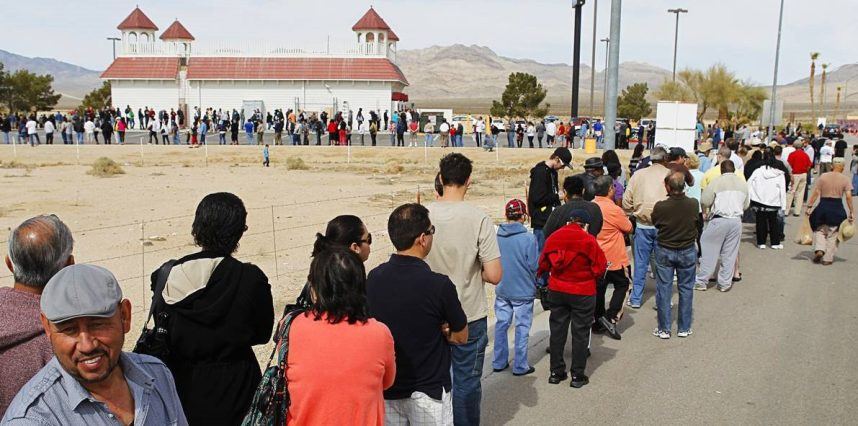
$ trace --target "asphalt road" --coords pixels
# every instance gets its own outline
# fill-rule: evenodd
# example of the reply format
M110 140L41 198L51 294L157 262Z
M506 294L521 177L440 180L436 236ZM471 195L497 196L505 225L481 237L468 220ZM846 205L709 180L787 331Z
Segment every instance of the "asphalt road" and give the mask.
M853 274L858 264L858 238L841 245L832 267L811 264L812 248L791 242L800 224L798 217L788 217L784 251L760 250L754 246L753 225L746 225L740 252L743 280L725 294L713 289L694 293L693 336L660 340L650 334L656 323L654 281L648 282L641 310L628 309L621 323L622 341L616 341L601 335L592 336L592 355L586 368L592 382L581 389L570 388L567 381L555 386L547 383L549 373L547 312L535 316L530 342L529 358L537 373L515 378L509 371L493 373L489 362L484 371L482 412L484 425L517 424L855 424L858 404L858 291ZM486 361L492 357L490 343ZM568 365L570 354L567 343L566 357Z

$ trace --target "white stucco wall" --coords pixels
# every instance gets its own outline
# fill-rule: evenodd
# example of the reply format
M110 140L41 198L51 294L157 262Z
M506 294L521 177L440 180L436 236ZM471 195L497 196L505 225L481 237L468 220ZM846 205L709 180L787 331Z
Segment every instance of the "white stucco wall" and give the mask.
M190 110L201 103L203 108L213 107L228 110L235 109L240 110L244 101L259 100L263 101L267 111L278 109L286 110L295 107L297 99L302 110L313 112L332 109L335 98L341 111L344 101L348 102L349 108L356 114L359 108L363 108L365 116L371 110L382 112L391 108L392 82L336 81L192 81L186 98Z
M178 107L179 97L178 82L174 80L111 80L111 92L113 106L124 110L126 106L130 106L135 112L139 109L146 107L153 108L157 111L163 110L168 111L172 108L175 109Z

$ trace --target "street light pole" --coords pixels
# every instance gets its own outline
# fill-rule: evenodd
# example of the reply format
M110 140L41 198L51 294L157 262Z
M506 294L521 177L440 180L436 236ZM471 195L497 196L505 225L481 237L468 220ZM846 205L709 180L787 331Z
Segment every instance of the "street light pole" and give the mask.
M776 49L773 80L770 104L770 112L767 141L772 140L775 119L776 103L777 78L779 62L779 56L781 37L783 14L784 0L781 0L780 4L779 21Z
M677 61L678 39L678 31L679 17L680 13L686 13L689 11L686 9L678 8L676 9L669 9L667 13L673 13L676 15L675 36L674 56L673 61L673 81L676 82L676 65Z
M116 37L107 37L106 39L110 41L112 41L113 58L115 61L116 57L116 52L115 45L117 41L121 40L120 38Z
M577 0L574 6L575 10L575 25L573 47L573 74L572 89L571 112L571 119L578 117L579 105L579 88L580 66L580 52L582 9L585 3L585 0Z
M593 29L591 61L591 72L590 103L589 112L590 116L595 115L594 104L595 65L597 34L597 18L598 0L594 0L593 21Z
M608 84L606 98L606 105L604 127L605 136L603 145L605 149L615 149L615 136L614 127L616 123L617 113L617 104L618 84L619 62L622 0L611 0L610 39L609 49L610 55L609 66L607 71L608 77Z
M604 111L607 92L608 78L609 53L610 42L610 38L604 38L599 41L606 43L605 52L605 67L603 71L604 75L603 101L603 117L604 115Z

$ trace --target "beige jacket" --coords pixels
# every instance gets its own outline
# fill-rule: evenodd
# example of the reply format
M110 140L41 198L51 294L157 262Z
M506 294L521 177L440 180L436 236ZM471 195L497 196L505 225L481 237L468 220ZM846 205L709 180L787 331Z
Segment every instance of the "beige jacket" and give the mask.
M669 169L661 164L653 164L650 166L634 173L623 195L622 206L625 211L634 215L638 224L653 226L651 215L656 202L667 199L667 192L665 188L664 181L665 177L669 174Z

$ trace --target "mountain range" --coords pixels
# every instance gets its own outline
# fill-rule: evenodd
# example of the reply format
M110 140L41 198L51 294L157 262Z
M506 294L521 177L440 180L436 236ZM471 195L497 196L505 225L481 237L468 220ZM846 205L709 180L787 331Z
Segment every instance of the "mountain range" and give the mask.
M571 90L572 67L566 63L544 64L528 59L518 59L501 56L485 46L455 44L450 46L432 46L427 48L398 51L397 62L410 82L407 92L413 102L440 106L446 104L461 105L464 100L469 105L490 105L492 99L499 99L511 72L525 72L535 75L548 91L547 102L568 103ZM74 106L87 92L101 85L100 72L49 58L31 58L0 50L0 60L8 71L26 69L34 73L54 75L54 91L63 94L61 106ZM624 62L620 64L619 81L620 90L633 83L644 82L648 84L651 92L670 76L670 71L641 62ZM847 83L850 79L858 77L858 63L842 66L828 74L827 102L833 102L836 95L835 85ZM780 86L778 95L788 103L808 101L808 79L806 78ZM580 78L580 98L583 107L589 103L590 67L582 63ZM604 70L595 74L595 103L601 104ZM817 93L821 70L817 68ZM858 90L858 80L853 91Z

